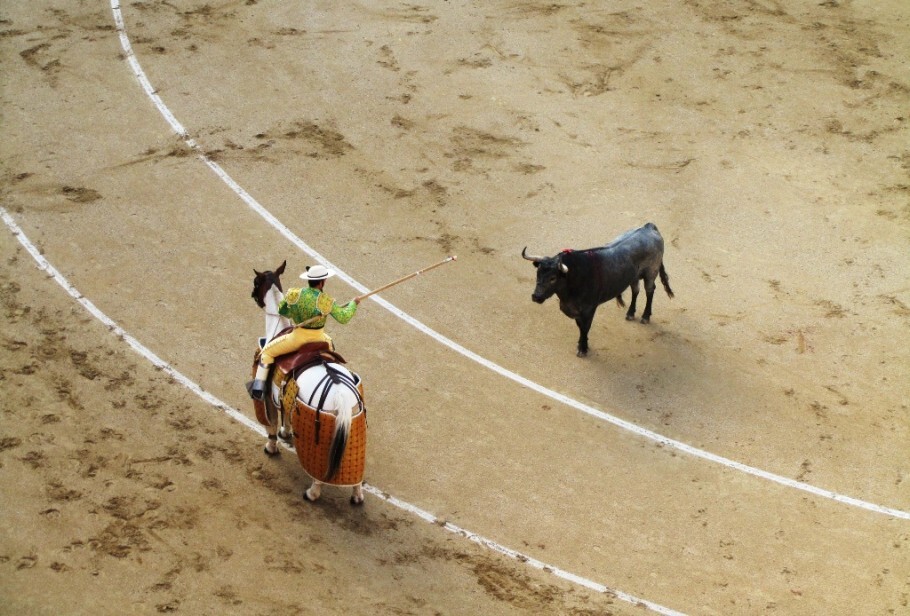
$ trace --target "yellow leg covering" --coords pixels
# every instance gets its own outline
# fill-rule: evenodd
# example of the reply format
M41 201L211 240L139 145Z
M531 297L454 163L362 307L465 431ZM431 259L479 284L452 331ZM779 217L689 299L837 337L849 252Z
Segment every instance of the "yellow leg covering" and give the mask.
M298 327L289 333L274 339L267 344L262 350L260 354L260 364L267 366L274 362L275 358L281 355L293 352L305 344L313 342L327 342L333 350L334 349L331 338L325 333L323 329L307 329Z

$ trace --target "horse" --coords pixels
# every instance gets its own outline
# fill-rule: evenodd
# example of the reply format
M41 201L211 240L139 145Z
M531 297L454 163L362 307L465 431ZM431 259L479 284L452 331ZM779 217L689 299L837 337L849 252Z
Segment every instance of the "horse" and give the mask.
M314 482L303 493L303 499L313 503L320 497L323 484L352 486L351 505L361 505L364 500L362 485L366 438L366 409L363 398L363 386L359 376L342 365L347 362L326 343L316 342L305 345L294 353L277 358L269 382L270 386L262 401L253 400L257 419L267 428L268 438L264 452L270 457L280 455L277 440L293 441L300 463ZM255 370L259 353L268 341L294 325L278 313L279 304L284 294L280 279L286 267L286 260L276 270L261 272L254 270L252 298L265 312L265 337L259 338L253 364Z
M280 332L292 326L291 321L278 313L279 304L284 294L280 279L286 268L286 260L274 271L257 272L254 268L253 290L251 296L259 307L265 311L265 336L259 339L257 353L272 339ZM277 437L288 443L292 442L292 434L287 415L284 410L273 405L265 405L264 410L268 413L265 421L258 417L260 410L257 406L257 418L267 427L268 439L265 449L266 455L273 456L278 454ZM275 420L280 418L280 422Z

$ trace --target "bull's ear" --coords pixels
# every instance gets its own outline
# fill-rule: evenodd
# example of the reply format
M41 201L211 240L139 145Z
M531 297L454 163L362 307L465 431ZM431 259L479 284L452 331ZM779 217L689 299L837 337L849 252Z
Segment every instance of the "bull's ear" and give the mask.
M276 270L276 274L280 275L284 273L286 265L286 261L287 260L283 261L280 267Z
M260 275L262 274L258 271L254 269L254 273L256 277L262 276Z
M533 265L535 268L539 268L540 264L539 262L535 261L534 263L533 261Z

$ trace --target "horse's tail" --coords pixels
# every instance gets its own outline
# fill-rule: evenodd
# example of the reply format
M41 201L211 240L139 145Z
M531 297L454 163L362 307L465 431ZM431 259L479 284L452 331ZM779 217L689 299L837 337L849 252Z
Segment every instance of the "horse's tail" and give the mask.
M333 402L336 413L334 434L329 453L329 462L324 481L330 481L337 473L340 468L349 437L352 419L352 407L346 400L345 392L347 387L339 383L334 383L334 391Z

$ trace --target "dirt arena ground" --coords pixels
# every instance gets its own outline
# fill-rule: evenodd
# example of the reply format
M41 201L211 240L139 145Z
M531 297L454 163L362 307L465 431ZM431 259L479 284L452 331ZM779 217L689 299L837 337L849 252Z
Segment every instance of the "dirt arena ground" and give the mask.
M252 273L288 261L287 286L312 259L239 197L204 161L211 160L297 237L368 289L457 253L458 262L382 294L384 299L454 342L544 387L637 426L742 464L899 512L910 512L910 6L905 0L781 2L775 0L395 2L122 1L125 33L154 90L199 149L175 134L138 81L126 57L109 1L9 0L0 4L1 205L22 232L79 292L165 362L224 402L252 416L243 386L264 316L249 298ZM641 614L649 610L510 559L369 494L363 509L350 508L345 490L327 490L317 505L300 500L307 479L292 452L267 460L260 437L149 363L49 278L8 228L0 232L0 344L0 614ZM365 381L370 421L367 481L377 489L514 550L617 591L687 614L910 614L910 520L790 488L657 443L514 382L447 347L369 300L349 325L329 325L339 349ZM661 228L674 300L657 290L651 324L628 323L611 302L595 317L589 358L575 357L576 326L551 301L533 305L534 268L519 255L596 246L649 220ZM334 278L327 289L343 301L359 292Z

